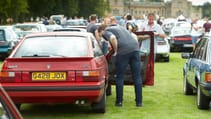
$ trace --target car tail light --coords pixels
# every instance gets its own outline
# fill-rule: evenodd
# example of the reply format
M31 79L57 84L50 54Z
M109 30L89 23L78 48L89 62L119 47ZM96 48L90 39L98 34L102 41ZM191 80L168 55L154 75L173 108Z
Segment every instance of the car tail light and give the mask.
M206 72L205 75L205 81L207 82L211 82L211 72Z
M21 73L11 72L0 72L0 82L20 82L21 81L21 77L20 79L21 76Z
M77 71L76 74L76 81L79 82L83 81L87 82L91 81L89 82L94 81L100 81L102 79L100 71Z

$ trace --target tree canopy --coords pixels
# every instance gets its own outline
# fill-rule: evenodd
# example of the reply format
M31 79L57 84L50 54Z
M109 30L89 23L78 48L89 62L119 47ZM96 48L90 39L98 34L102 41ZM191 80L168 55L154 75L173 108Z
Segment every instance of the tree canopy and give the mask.
M82 16L86 18L91 14L96 14L100 17L103 16L106 10L109 10L109 1L111 0L0 0L0 22L4 21L4 23L6 19L10 18L15 21L13 22L18 22L28 20L32 17L34 18L39 17L44 17L42 16L49 17L50 15L57 14L62 14L69 18L75 16L80 17ZM203 16L209 16L211 19L211 3L206 2L202 7ZM154 1L158 2L158 1L162 2L164 0L147 0L150 1ZM124 0L127 1L133 1L131 0Z

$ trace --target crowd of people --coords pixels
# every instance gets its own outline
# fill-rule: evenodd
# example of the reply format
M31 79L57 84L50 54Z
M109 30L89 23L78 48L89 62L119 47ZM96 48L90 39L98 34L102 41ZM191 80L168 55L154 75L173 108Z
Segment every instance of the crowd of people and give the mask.
M116 77L116 97L115 106L121 107L123 104L123 94L124 80L124 76L126 71L127 65L130 65L135 89L135 98L136 106L138 107L142 107L142 80L140 72L141 72L140 62L139 45L140 40L144 46L145 42L145 41L135 34L134 33L134 32L141 31L153 31L155 37L165 38L167 36L166 35L161 26L162 23L159 19L156 23L156 17L154 13L149 13L147 17L147 22L146 22L139 26L133 21L133 16L129 14L126 15L119 21L118 22L115 16L109 17L104 18L101 25L100 26L96 24L97 22L97 16L94 14L89 17L89 21L90 21L87 27L87 31L92 33L96 38L101 46L104 54L105 52L105 55L108 51L109 47L113 48L114 52L113 56L115 57ZM206 22L203 26L203 31L199 31L200 27L198 27L195 20L192 21L191 26L192 31L191 32L193 47L194 48L198 38L199 38L202 33L206 33L210 31L211 25L208 21L208 17L205 18ZM156 41L155 44L155 48L153 49L156 49Z

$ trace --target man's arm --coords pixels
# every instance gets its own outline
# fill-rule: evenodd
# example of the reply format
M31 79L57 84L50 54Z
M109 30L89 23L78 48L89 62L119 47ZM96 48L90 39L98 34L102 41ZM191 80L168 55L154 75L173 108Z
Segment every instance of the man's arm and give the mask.
M114 52L114 56L116 56L118 48L118 43L116 38L115 35L111 35L110 38L110 42L113 48Z

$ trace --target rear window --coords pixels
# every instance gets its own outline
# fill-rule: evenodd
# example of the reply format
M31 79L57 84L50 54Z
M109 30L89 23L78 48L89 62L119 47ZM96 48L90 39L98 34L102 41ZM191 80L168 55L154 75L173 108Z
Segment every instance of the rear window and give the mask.
M172 29L174 30L172 31L174 35L175 36L186 35L190 35L191 33L191 28L189 27L177 27Z
M4 41L5 39L4 30L0 30L0 41Z
M34 25L16 25L18 26L14 26L13 29L15 32L39 32L40 30L38 26Z
M14 56L12 57L79 57L88 56L88 41L86 37L62 37L56 36L58 37L36 37L25 39L25 40L18 49Z

